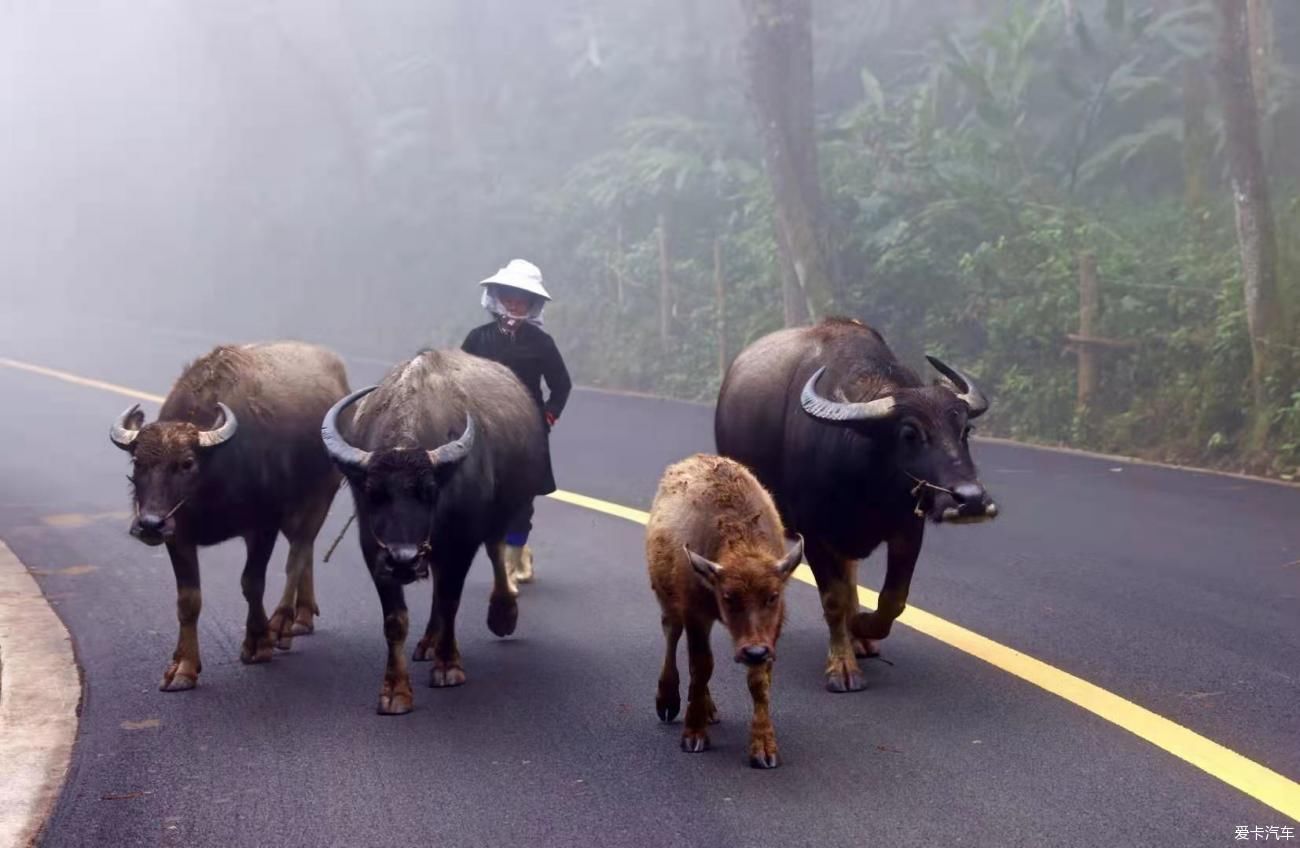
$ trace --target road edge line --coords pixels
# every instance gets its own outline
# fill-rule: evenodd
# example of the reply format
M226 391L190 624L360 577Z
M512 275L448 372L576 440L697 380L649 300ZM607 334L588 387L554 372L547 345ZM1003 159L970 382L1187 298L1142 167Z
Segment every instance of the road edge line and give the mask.
M0 845L32 846L39 837L58 798L70 768L83 694L82 680L75 659L70 634L23 563L5 543L0 540L0 729L0 762L4 763L6 778L0 782Z
M973 436L975 443L984 443L1142 467L1204 475L1252 483L1261 483L1291 488L1300 488L1300 480L1290 480L1251 473L1180 464L1127 455L1106 453L1049 442L1024 441L1002 436ZM586 384L574 384L575 390L596 394L662 402L710 409L714 404L641 391ZM73 382L130 395L131 390L95 381L10 359L0 358L0 364L20 370L62 378L74 377ZM397 362L366 355L346 352L323 340L310 340L309 343L330 347L346 361L352 361L391 368ZM94 321L118 323L140 326L132 322L82 314L84 318ZM207 343L216 343L217 337L195 332L185 332L186 336L196 339L202 338ZM141 399L162 402L159 396L146 396Z

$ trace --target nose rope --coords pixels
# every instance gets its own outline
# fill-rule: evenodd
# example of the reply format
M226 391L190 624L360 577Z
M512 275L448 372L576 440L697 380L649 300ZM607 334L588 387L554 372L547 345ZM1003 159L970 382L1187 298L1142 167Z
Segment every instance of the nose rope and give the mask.
M917 485L909 492L912 496L917 498L917 502L912 513L919 518L923 518L925 514L921 507L924 489L931 489L952 495L956 498L956 494L951 490L918 478L906 472L904 472L908 477L914 481Z
M173 517L180 508L183 507L188 500L188 495L175 504L171 510L162 517L161 521L165 522ZM134 518L138 520L141 516L139 501L137 500L133 502L134 512Z
M417 548L417 559L423 559L428 557L432 551L431 539L433 530L433 519L431 514L426 539L421 542ZM371 528L371 534L377 546L386 554L391 558L392 554L391 548L379 538L372 525Z
M323 558L324 563L328 563L336 549L341 542L345 533L357 516L354 511L344 525L326 553Z
M181 499L162 519L165 522L173 517L176 512L188 501L188 496Z

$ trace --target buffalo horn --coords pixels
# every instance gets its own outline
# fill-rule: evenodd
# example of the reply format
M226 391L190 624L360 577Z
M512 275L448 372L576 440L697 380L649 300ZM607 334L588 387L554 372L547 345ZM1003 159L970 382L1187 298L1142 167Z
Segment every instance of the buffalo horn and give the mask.
M330 458L343 469L360 470L364 469L370 461L371 454L349 444L337 430L337 421L341 412L356 401L373 391L378 386L372 386L354 392L336 402L327 413L323 421L321 431L323 441Z
M234 436L238 428L238 422L234 413L226 404L218 402L220 425L214 429L199 432L198 443L200 448L211 448L219 445L227 441Z
M796 543L785 556L776 566L777 572L783 577L788 576L802 561L804 550L804 540L802 535L798 535Z
M721 576L723 569L720 565L692 551L685 544L683 548L693 568L698 575L705 580L712 581Z
M823 420L839 422L876 420L888 418L893 414L896 403L893 397L880 398L866 402L838 402L830 400L817 393L816 384L826 369L821 366L809 379L805 385L801 397L802 408L812 416Z
M989 406L988 400L975 383L967 374L943 362L936 357L927 355L926 357L933 367L951 381L957 388L958 397L969 407L968 418L973 419L978 417L988 410Z
M472 416L467 414L467 421L465 429L461 437L434 450L428 451L429 460L436 467L458 463L466 457L474 444L476 436L474 420Z
M110 438L115 445L123 450L130 450L139 434L140 429L144 420L144 415L140 408L139 404L135 404L122 413L115 421L110 430Z

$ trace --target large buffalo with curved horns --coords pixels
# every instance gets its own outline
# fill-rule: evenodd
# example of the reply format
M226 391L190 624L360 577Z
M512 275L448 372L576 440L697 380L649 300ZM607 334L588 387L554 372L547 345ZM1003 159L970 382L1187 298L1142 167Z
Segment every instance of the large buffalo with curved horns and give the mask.
M904 608L927 521L938 523L971 523L995 518L998 509L978 479L968 445L970 422L988 409L987 399L969 376L933 357L926 357L948 383L926 386L915 373L900 363L879 333L857 321L835 318L810 327L781 330L759 340L739 355L725 376L715 415L717 451L748 466L773 495L787 528L805 536L807 559L816 578L830 635L826 687L838 693L866 688L855 657L873 656ZM883 543L888 546L887 569L877 611L857 613L856 564Z
M311 633L317 609L313 584L313 544L341 481L319 441L319 419L349 389L345 369L338 357L323 348L295 342L218 347L185 368L163 403L156 421L147 424L138 404L121 414L110 429L111 442L132 455L132 535L147 546L166 545L177 583L178 644L159 687L166 692L193 689L201 672L197 627L201 606L198 549L239 537L246 543L247 556L240 584L249 607L241 658L246 663L268 662L275 646L288 650L293 636ZM269 621L262 606L266 569L280 532L289 540L285 590Z
M547 466L544 428L528 391L505 366L456 350L424 352L394 368L381 384L357 391L333 406L320 428L328 453L347 478L355 501L361 548L382 605L388 657L377 709L380 714L404 714L412 710L413 696L404 650L409 623L403 586L432 575L433 606L428 626L413 655L416 661L432 659L431 687L459 686L466 680L455 636L455 620L466 576L480 545L485 547L495 573L487 624L494 634L504 637L513 632L518 618L515 591L508 582L502 550L509 518L543 490Z

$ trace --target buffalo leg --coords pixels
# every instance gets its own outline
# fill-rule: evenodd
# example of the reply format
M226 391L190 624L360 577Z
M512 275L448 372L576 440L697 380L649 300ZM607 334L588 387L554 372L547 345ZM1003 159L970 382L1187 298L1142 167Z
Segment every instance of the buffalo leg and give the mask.
M409 713L413 705L413 696L408 667L404 653L409 624L409 618L402 587L396 583L376 581L375 585L379 596L384 617L383 626L388 649L385 673L377 708L377 712L382 715L399 715Z
M316 599L314 587L314 568L312 547L308 547L306 555L306 565L303 569L299 579L296 601L293 635L309 635L314 633L314 618L320 616L320 609Z
M455 621L473 551L469 553L462 567L439 568L436 575L430 627L433 631L433 666L430 676L430 686L436 688L454 687L465 683L466 679L455 635Z
M494 576L494 586L490 597L487 622L490 631L495 635L503 638L513 633L517 625L518 614L517 591L509 574L506 559L504 542L489 542L486 547L492 565Z
M712 701L708 686L713 670L713 657L709 641L711 622L687 621L686 631L690 668L690 680L688 692L688 701L681 744L683 750L692 753L704 752L709 746L707 724L716 721L716 708Z
M241 588L248 607L245 638L241 650L241 661L248 664L269 662L272 658L274 645L268 626L268 621L263 604L267 566L274 549L278 531L273 529L246 536L247 553L245 566L241 578Z
M293 635L309 635L314 631L313 616L320 613L314 599L313 562L313 551L315 540L328 513L334 491L331 487L328 497L309 502L284 522L282 530L290 544L286 565L286 580L282 595L269 624L271 635L281 650L291 649Z
M668 723L674 720L680 711L680 682L676 659L677 648L684 629L681 621L664 613L662 617L662 626L665 639L665 652L664 663L658 683L656 698L656 711L661 721Z
M180 545L168 543L167 548L174 572L177 588L177 614L179 626L178 641L171 661L160 683L160 690L169 692L189 690L196 686L201 667L197 629L197 622L201 611L202 603L197 547L190 545Z
M424 662L433 660L433 647L437 636L439 619L436 604L436 590L435 588L433 604L424 635L418 641L412 653L412 662Z
M754 709L750 732L750 742L749 747L750 765L756 768L768 769L777 767L780 763L775 734L770 715L769 702L773 662L769 662L748 669L748 686L753 702Z
M921 548L924 532L923 520L916 520L888 542L887 567L877 609L873 612L860 612L853 617L852 630L854 636L865 643L869 650L876 651L878 640L883 640L889 635L893 623L905 609L914 570Z
M437 643L441 617L438 605L438 584L435 578L434 587L434 597L431 614L423 637L419 641L413 652L412 659L418 663L435 659L434 647ZM508 607L501 604L489 604L488 625L496 635L504 636L513 631L517 617L517 608L512 604ZM502 560L499 554L502 545L489 543L485 546L493 566L495 583L492 600L503 596L504 573L499 566ZM508 631L499 634L493 626L500 627L510 626ZM502 614L509 616L508 621L493 617ZM441 573L441 569L435 565L434 573ZM467 554L473 560L474 552ZM494 556L493 551L499 552Z
M842 558L819 543L807 548L807 559L816 579L829 632L829 645L826 669L826 686L829 691L843 693L865 689L865 682L857 662L849 630L849 620L857 608L856 583L856 560Z

